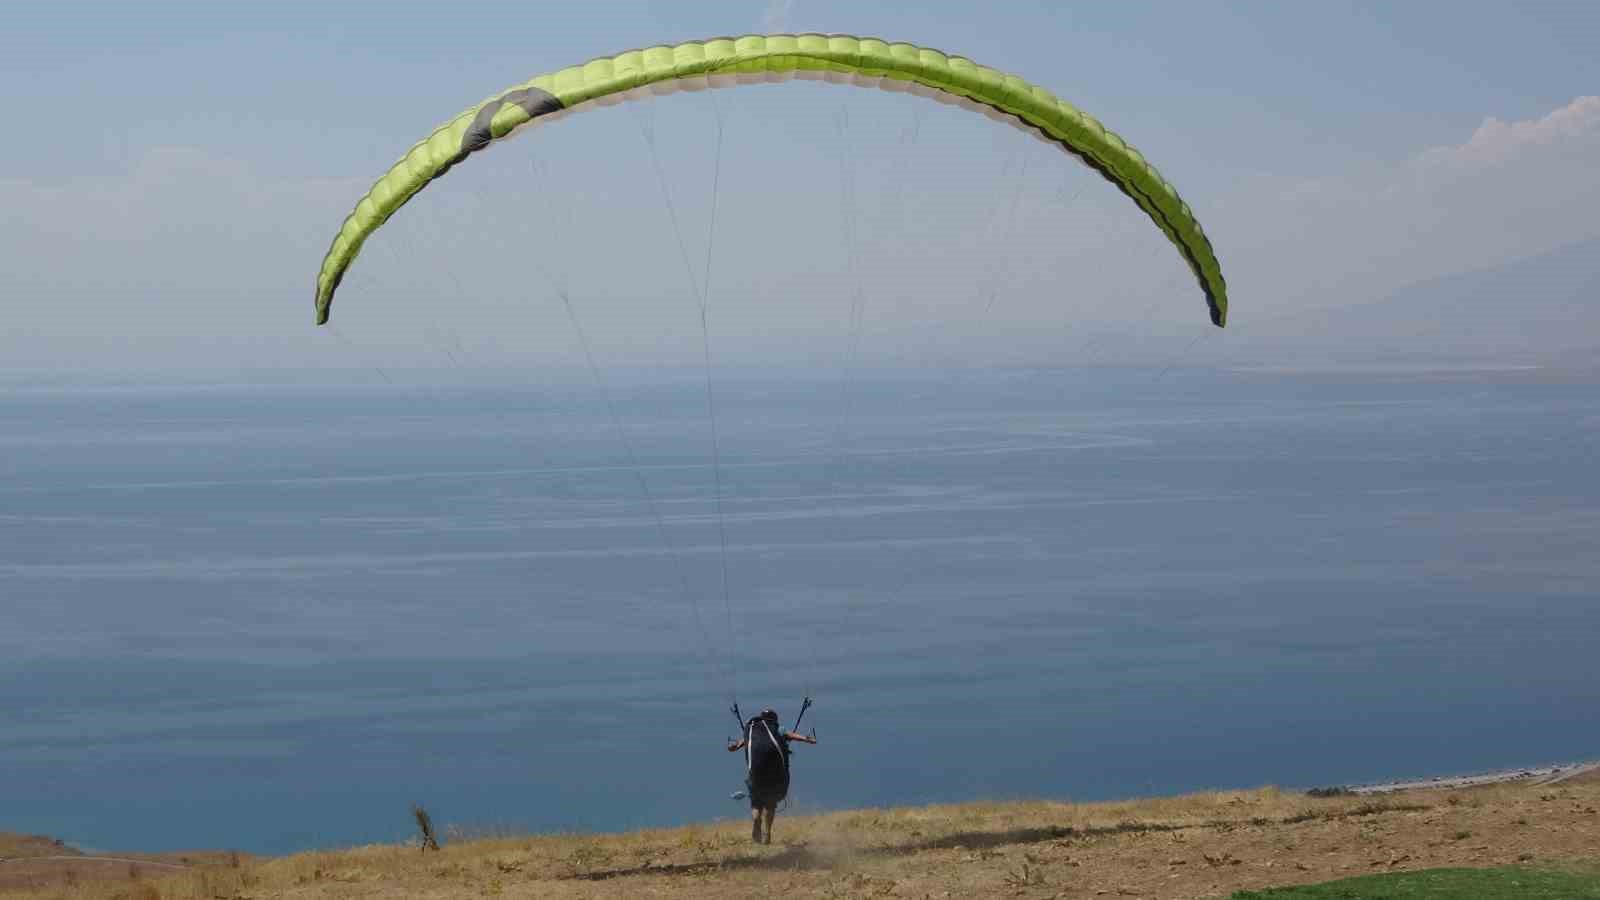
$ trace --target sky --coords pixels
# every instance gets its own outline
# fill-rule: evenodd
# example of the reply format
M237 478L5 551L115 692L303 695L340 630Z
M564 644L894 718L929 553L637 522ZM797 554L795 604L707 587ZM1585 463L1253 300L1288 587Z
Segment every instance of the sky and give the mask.
M453 364L578 366L586 339L602 362L697 358L702 336L694 284L707 283L708 339L718 361L836 358L857 331L872 359L1072 357L1100 328L1145 329L1177 346L1205 332L1203 301L1174 252L1121 195L1058 152L972 114L901 96L808 83L676 96L571 118L480 155L425 191L367 247L335 305L333 329L312 327L312 282L328 241L354 200L410 144L465 107L536 74L633 47L753 31L841 31L933 46L1025 77L1092 113L1142 151L1180 191L1213 239L1231 288L1233 329L1300 311L1367 302L1419 281L1506 262L1600 236L1600 53L1600 5L1564 3L881 3L808 0L683 3L496 4L460 0L443 8L371 3L37 4L12 12L0 41L0 108L9 127L0 148L0 371L255 370Z

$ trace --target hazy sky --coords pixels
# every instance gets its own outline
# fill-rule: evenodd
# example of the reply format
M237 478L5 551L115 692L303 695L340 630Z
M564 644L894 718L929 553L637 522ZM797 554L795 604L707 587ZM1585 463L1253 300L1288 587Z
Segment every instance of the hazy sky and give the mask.
M1084 345L1072 329L1119 320L1181 337L1203 331L1204 302L1171 250L1119 194L1060 154L977 116L903 96L808 83L679 96L573 118L477 157L414 200L359 260L333 311L336 334L312 327L312 280L333 229L370 181L415 140L457 112L529 76L631 47L771 29L851 32L929 45L1022 75L1093 113L1139 148L1181 191L1212 236L1232 289L1235 328L1288 311L1371 299L1408 283L1600 237L1600 5L1580 3L974 3L760 2L504 4L459 1L439 7L386 3L38 4L12 10L0 39L0 107L8 124L0 150L0 370L250 367L433 363L450 354L473 363L573 363L575 336L551 286L565 283L603 361L698 354L699 324L683 261L707 275L717 359L839 352L855 305L867 347L890 360L911 349L1022 346L1065 353ZM660 184L671 193L679 228L668 218Z

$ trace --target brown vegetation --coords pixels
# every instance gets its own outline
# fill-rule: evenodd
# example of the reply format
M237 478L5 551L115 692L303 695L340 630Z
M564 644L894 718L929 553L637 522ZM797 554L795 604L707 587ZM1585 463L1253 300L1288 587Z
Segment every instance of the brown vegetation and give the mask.
M0 833L0 896L9 896L15 892L27 897L45 889L49 896L61 896L64 889L85 888L85 897L108 897L117 895L115 889L108 893L102 887L142 883L203 867L240 869L248 859L235 852L202 851L155 854L132 853L111 855L89 855L58 840L40 836ZM122 890L124 898L133 896Z
M1600 864L1600 778L1587 777L1550 785L1522 782L1452 790L1416 790L1389 795L1315 798L1271 789L1215 793L1118 803L1082 804L1034 802L855 811L779 820L772 846L753 846L744 821L615 835L552 835L449 842L437 853L417 854L415 846L377 846L228 865L219 859L173 875L121 882L56 880L10 896L74 900L213 900L217 898L431 897L669 897L728 898L781 894L822 897L888 897L1171 898L1224 897L1236 889L1313 882L1359 874L1445 866L1489 866L1520 862Z
M62 841L43 836L4 832L0 832L0 859L20 857L75 854L79 852L68 847Z

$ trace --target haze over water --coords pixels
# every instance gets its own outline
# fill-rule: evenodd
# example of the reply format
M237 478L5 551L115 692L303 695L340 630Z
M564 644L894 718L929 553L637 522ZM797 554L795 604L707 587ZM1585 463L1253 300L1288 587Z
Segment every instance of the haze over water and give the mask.
M548 829L617 829L739 816L740 758L723 752L731 690L749 713L772 704L789 720L808 691L821 745L797 748L791 811L1036 795L1080 800L1272 783L1300 787L1586 758L1600 739L1592 640L1600 623L1600 400L1593 383L1545 383L1521 376L1398 377L1091 370L860 375L842 403L838 379L721 379L717 395L728 600L703 385L695 375L616 387L621 438L598 391L540 383L10 389L0 399L0 784L5 826L123 851L228 846L265 853L407 837L409 803L424 803L440 824Z

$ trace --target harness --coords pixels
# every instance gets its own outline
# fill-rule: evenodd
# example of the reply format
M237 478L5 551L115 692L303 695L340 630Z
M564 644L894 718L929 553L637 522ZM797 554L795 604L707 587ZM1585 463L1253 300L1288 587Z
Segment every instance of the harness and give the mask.
M755 726L759 724L773 745L779 752L783 762L785 775L789 773L789 757L790 753L786 741L775 735L766 720L758 717L750 720L746 725L745 738L745 753L747 768L747 779L753 774L753 762L752 758L753 742L752 738Z
M787 739L775 734L766 720L758 716L747 720L743 718L736 700L730 707L730 711L736 720L740 723L745 745L744 750L748 781L753 773L752 738L755 726L759 723L773 745L781 754L785 776L789 774L790 766L789 757L791 753ZM792 729L797 731L806 711L812 706L812 700L808 695L804 699Z
M759 716L745 720L736 701L730 707L730 711L739 724L743 738L746 767L745 790L732 795L734 799L742 799L748 796L754 797L755 785L754 760L753 756L755 727L759 725L772 746L780 755L782 762L782 781L787 785L791 771L790 755L791 751L788 740L782 732L775 733L770 722ZM806 712L813 703L808 695L803 702L792 729L797 732Z

